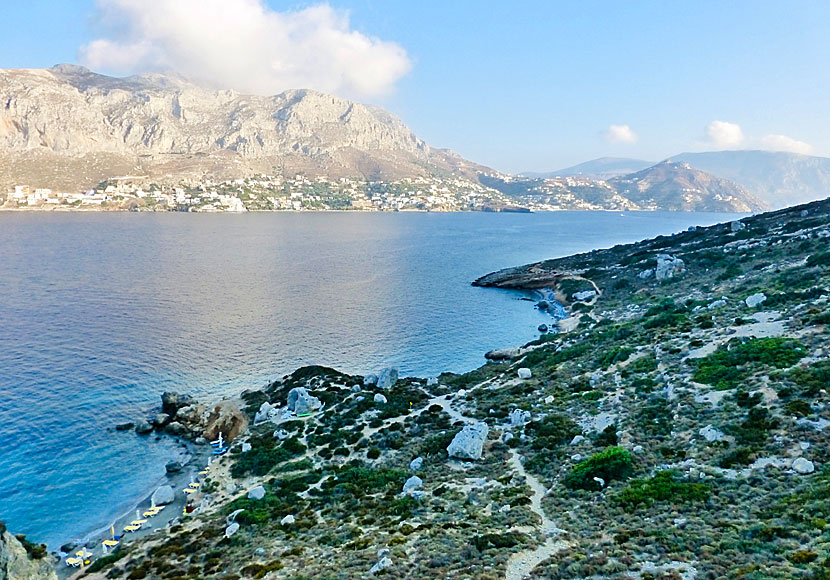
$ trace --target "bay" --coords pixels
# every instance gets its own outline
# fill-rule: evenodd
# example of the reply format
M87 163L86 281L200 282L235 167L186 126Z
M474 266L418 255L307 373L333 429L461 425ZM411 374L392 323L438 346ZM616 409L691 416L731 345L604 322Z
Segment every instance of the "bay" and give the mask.
M471 280L494 270L733 219L730 214L571 212L521 214L331 213L200 214L0 213L0 517L10 528L54 549L67 540L81 538L120 515L164 477L164 463L181 453L174 441L114 432L113 425L152 414L165 390L189 392L207 402L265 384L305 364L320 364L364 375L394 365L406 376L431 376L444 371L463 372L483 364L485 350L522 344L536 337L536 326L551 320L513 292L471 287Z

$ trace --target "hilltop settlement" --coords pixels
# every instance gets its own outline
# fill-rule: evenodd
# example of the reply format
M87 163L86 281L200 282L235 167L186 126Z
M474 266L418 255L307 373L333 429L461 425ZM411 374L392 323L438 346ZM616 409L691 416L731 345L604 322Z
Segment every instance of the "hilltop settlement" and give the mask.
M830 493L830 354L827 337L830 320L830 200L632 244L505 270L482 277L475 284L537 295L536 307L552 311L550 330L524 346L496 345L486 365L465 374L401 378L393 368L371 376L350 376L326 367L305 367L235 401L209 406L167 393L160 415L137 425L143 432L167 432L210 450L208 438L224 432L225 441L208 470L195 465L191 485L158 491L158 503L184 502L149 518L158 531L143 537L116 529L117 545L107 553L99 540L65 549L90 554L77 570L25 539L2 532L0 578L54 578L53 562L62 575L91 579L323 579L378 578L573 579L830 579L830 530L827 498Z

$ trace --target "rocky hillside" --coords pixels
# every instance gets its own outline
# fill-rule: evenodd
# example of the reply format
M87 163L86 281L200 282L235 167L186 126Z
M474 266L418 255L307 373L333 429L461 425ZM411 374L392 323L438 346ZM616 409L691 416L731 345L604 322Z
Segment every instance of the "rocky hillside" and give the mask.
M743 187L735 183L698 170L685 163L663 162L635 173L610 179L609 184L621 195L642 207L650 209L669 209L677 211L726 211L749 212L762 210L768 208L766 204L752 195Z
M93 564L86 578L344 579L360 577L509 579L824 579L830 577L830 538L827 529L830 464L829 333L830 313L830 200L792 209L494 273L476 283L535 292L559 332L546 333L525 346L488 353L492 362L466 374L402 379L391 368L371 377L350 376L322 367L307 367L243 397L253 427L235 439L230 452L204 476L191 498L196 511L171 521L165 533L122 544L114 554Z
M762 151L717 151L719 152L683 153L673 157L669 161L684 162L709 173L741 184L772 208L780 208L824 198L830 191L830 158L784 152Z
M293 90L271 97L244 95L229 91L208 91L175 76L145 75L119 79L96 74L78 66L62 65L46 70L0 70L0 188L22 183L52 187L88 187L110 177L128 174L186 177L212 175L223 178L246 177L256 172L290 175L300 172L313 175L383 178L437 174L467 175L474 178L479 168L448 151L433 149L413 134L399 119L381 109L306 90Z
M684 163L664 162L633 173L605 180L584 176L545 178L530 178L493 175L481 175L480 182L509 196L521 204L536 209L700 211L723 212L751 212L766 209L767 205L738 184L695 169Z
M57 575L54 568L52 559L47 555L45 546L31 544L22 536L16 537L7 531L4 524L0 521L0 580L57 580Z
M602 157L565 168L545 173L524 172L521 174L530 177L545 178L568 177L586 177L594 179L606 180L612 178L637 172L652 166L654 162L637 159L613 157Z

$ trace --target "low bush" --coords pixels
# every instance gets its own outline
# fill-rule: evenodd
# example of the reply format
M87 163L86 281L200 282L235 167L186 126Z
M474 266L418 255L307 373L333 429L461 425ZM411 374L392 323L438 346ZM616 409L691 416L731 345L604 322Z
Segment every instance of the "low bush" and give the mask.
M632 510L642 505L650 505L659 501L668 501L676 504L681 503L704 501L710 496L711 491L708 485L701 483L693 483L680 480L677 472L673 470L658 471L652 478L633 480L615 497L615 501L620 504L627 510Z
M571 419L563 415L555 414L551 414L538 421L534 421L528 424L525 429L528 434L533 437L531 447L535 449L554 449L571 441L573 437L581 433L579 426Z
M602 485L595 478L602 479L606 484L611 481L623 479L629 476L633 469L633 460L631 455L627 450L615 446L606 449L575 465L565 477L563 482L565 486L571 489L577 489L597 491L602 489Z
M720 346L715 352L702 359L691 361L696 367L693 377L694 381L712 385L721 390L734 388L751 373L752 365L771 367L781 369L792 366L807 354L803 344L795 340L780 338L753 338L748 340L734 339L725 345Z

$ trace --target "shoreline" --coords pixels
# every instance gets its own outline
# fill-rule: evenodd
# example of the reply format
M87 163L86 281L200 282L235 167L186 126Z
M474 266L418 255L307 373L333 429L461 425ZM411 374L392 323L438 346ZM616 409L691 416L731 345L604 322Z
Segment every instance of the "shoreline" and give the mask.
M73 545L69 557L82 548L93 554L89 564L133 541L155 534L167 528L175 521L180 519L188 498L182 491L190 482L199 480L198 472L204 469L209 457L212 457L212 448L209 444L197 445L191 441L175 438L184 444L186 454L182 462L182 469L173 473L167 473L154 483L150 489L142 493L139 500L133 503L110 523L96 526L81 539L69 540L62 545ZM151 498L158 488L166 485L172 486L174 493L174 500L155 516L148 518L140 517L148 521L136 532L125 532L123 528L136 518L136 510L141 514L151 506ZM66 564L66 555L58 550L49 552L59 558L54 565L60 580L72 577L84 571L88 566L75 568ZM117 536L122 536L119 545L105 553L102 541L111 539L111 527Z

